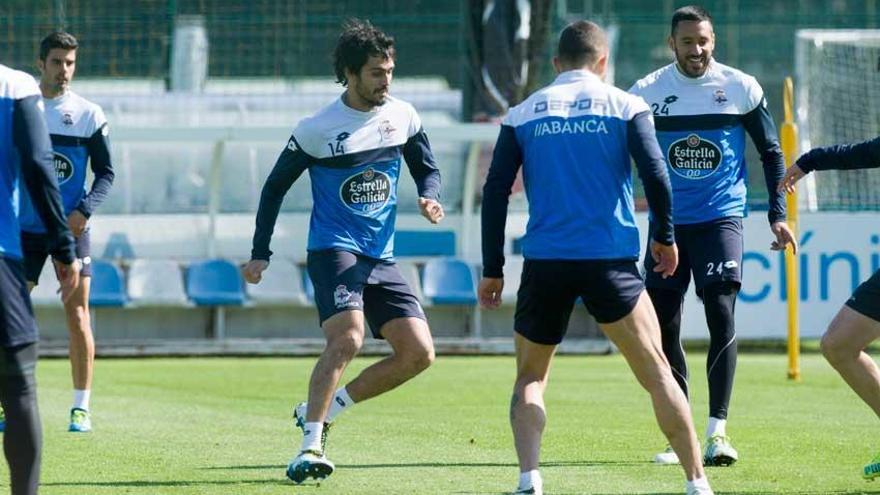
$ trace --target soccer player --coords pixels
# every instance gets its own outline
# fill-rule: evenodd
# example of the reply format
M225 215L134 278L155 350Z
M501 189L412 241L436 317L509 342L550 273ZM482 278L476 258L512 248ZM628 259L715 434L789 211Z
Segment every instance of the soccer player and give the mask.
M0 65L0 156L0 251L0 366L0 400L6 416L4 451L10 471L11 491L13 495L37 494L41 455L41 427L36 400L35 370L37 355L37 331L23 273L18 200L22 178L47 229L47 235L62 289L62 297L67 300L79 284L79 267L74 255L74 242L66 221L54 174L49 136L43 116L39 88L30 75Z
M828 361L859 396L876 413L880 417L880 372L874 360L863 351L869 344L880 337L880 271L877 271L857 288L832 321L821 340L821 350ZM880 167L880 137L856 144L832 146L814 149L800 157L786 172L778 187L780 192L794 192L795 183L813 170L847 170ZM880 477L880 453L863 470L863 478L870 480Z
M270 260L269 244L282 200L294 181L307 169L310 175L314 204L309 229L307 267L314 287L320 322L327 342L310 378L308 402L297 405L294 416L304 435L300 452L288 465L287 476L298 484L308 478L323 478L331 474L335 466L325 456L326 435L335 418L349 407L395 388L425 370L434 360L433 342L423 310L392 259L397 200L397 186L404 158L418 188L418 206L422 215L435 225L445 216L439 200L440 174L420 119L412 105L388 95L395 64L394 40L367 21L347 21L335 47L334 64L337 81L346 88L341 97L299 123L264 185L257 215L251 260L243 270L247 282L258 283ZM369 367L342 388L335 389L345 369L361 348L367 321L374 337L387 340L394 353Z
M45 116L53 147L55 171L70 229L76 239L76 255L82 266L80 286L64 304L65 313L69 335L69 352L74 390L69 426L71 432L91 432L90 397L94 363L94 343L89 314L89 299L91 272L89 218L106 197L113 182L114 174L110 158L107 122L101 107L72 92L69 87L75 72L78 42L72 35L64 32L53 32L41 41L37 64L41 74L40 87L45 107ZM30 291L37 283L51 249L45 225L28 201L23 201L21 222L25 275ZM90 190L86 191L87 166L91 167L94 177Z
M700 450L685 396L677 386L661 350L660 331L636 264L639 253L639 236L634 217L630 156L635 159L656 224L649 242L657 274L671 276L678 261L671 220L671 190L655 135L650 109L643 100L602 82L607 66L608 48L604 32L592 22L581 21L568 25L561 33L554 65L559 77L511 110L503 122L484 189L482 207L483 276L479 288L480 304L489 309L498 307L503 289L504 235L510 191L521 165L529 207L529 219L523 243L524 265L514 321L517 374L510 406L510 417L521 474L517 493L541 494L544 486L538 469L541 439L546 420L543 397L555 348L563 339L575 300L580 296L606 335L618 346L642 386L649 392L660 427L682 459L689 494L712 494L700 460Z
M652 109L659 143L666 159L673 191L675 235L680 249L680 262L673 276L664 278L654 270L656 263L650 255L645 257L646 287L660 322L664 352L683 391L688 394L688 372L680 335L683 297L693 275L696 292L703 302L710 338L706 367L709 387L709 412L704 459L706 465L727 466L737 461L738 455L727 436L726 424L736 365L737 346L734 322L734 308L741 281L743 232L742 221L746 208L745 134L749 135L759 151L769 194L769 224L773 236L772 249L781 250L790 244L796 253L796 240L785 222L785 204L776 187L784 172L784 164L773 119L768 111L762 88L753 77L715 61L712 56L715 44L712 20L708 12L699 6L686 6L674 11L668 43L674 53L675 61L638 81L629 91L644 98ZM657 463L678 463L678 458L672 449L654 456ZM656 218L651 218L651 229L656 229Z

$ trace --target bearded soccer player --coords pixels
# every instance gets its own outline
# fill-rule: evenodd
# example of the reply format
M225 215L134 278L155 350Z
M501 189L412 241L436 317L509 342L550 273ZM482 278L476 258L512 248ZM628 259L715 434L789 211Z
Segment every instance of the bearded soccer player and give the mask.
M73 398L68 429L72 432L88 432L92 430L90 400L94 363L94 341L89 314L89 300L91 271L89 219L106 197L114 180L114 174L110 158L107 122L101 107L74 93L69 86L75 73L78 43L70 33L53 32L42 40L39 53L40 87L45 107L45 117L53 145L55 170L69 226L76 239L76 254L82 265L80 286L64 304L65 313L69 336L69 353L73 386ZM25 275L30 291L37 284L50 251L45 226L28 201L23 201L21 222ZM87 167L91 168L94 177L90 189L86 189Z
M675 61L638 81L629 91L646 99L653 112L658 140L666 160L673 191L675 235L680 249L680 262L673 276L663 279L653 270L655 263L650 255L645 257L646 285L661 324L664 352L683 391L688 394L688 372L680 337L680 328L683 297L693 275L696 292L703 302L710 339L706 368L709 386L709 412L704 459L706 465L727 466L737 461L738 455L727 434L726 425L735 372L737 349L734 315L735 301L740 288L743 244L742 218L746 210L746 190L745 135L750 136L760 154L769 196L769 225L774 238L770 248L780 251L790 244L796 253L796 240L785 222L785 202L776 188L784 172L784 164L774 124L761 87L753 77L714 60L715 35L710 14L697 5L679 8L673 15L668 43L675 56ZM678 463L678 458L671 448L655 457L657 463ZM652 217L651 229L657 228Z
M4 450L9 468L12 495L34 495L38 490L42 440L40 422L36 399L35 369L37 354L37 331L23 273L18 201L22 179L44 224L49 246L61 284L62 298L67 301L79 284L79 266L74 256L74 241L66 221L52 165L51 145L43 116L42 103L38 86L28 74L0 65L0 157L0 242L0 400L6 416Z
M334 52L336 80L347 88L341 96L317 113L299 123L265 183L257 215L251 260L243 273L249 283L259 283L263 271L270 267L270 241L284 195L302 173L308 169L312 186L313 206L309 230L307 266L314 288L320 323L326 338L326 346L312 372L307 402L297 405L293 414L304 435L300 451L288 465L287 476L298 484L308 478L323 479L334 471L334 465L325 456L326 434L338 415L353 405L389 391L424 371L435 359L432 338L422 308L393 261L393 245L398 183L403 158L418 188L420 214L436 225L445 215L439 202L440 175L419 117L411 105L388 94L395 65L394 39L367 22L354 20L345 25ZM394 353L369 367L342 388L336 388L345 369L361 348L367 323L374 337L387 340Z
M880 370L873 359L864 351L869 344L880 338L880 271L877 271L857 288L835 316L821 340L821 349L825 357L846 382L875 413L880 417ZM840 145L814 149L800 157L794 165L787 170L779 186L779 191L794 192L795 183L813 170L850 170L880 167L880 137L872 140L850 145ZM863 469L863 478L870 480L880 477L880 453Z

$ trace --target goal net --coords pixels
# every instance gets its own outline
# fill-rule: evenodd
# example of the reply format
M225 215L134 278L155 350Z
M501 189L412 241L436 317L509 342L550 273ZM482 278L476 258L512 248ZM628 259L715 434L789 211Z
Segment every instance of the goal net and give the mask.
M861 141L880 136L880 30L798 30L796 37L796 93L798 122L802 137L800 151L804 152L814 147ZM805 199L806 207L811 210L880 210L880 169L841 172L829 171L816 175L807 183Z

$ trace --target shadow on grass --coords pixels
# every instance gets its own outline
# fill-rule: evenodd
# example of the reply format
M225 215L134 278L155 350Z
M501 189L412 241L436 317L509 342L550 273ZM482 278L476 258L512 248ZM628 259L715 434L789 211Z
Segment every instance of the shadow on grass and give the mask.
M447 468L451 467L462 468L482 468L491 467L515 468L519 465L515 463L456 462L423 462L419 463L391 463L369 464L337 464L336 469L387 469L410 468ZM541 463L541 468L572 467L611 466L643 466L653 464L647 461L611 461L590 460L586 461L550 461ZM286 465L239 465L235 466L214 466L198 468L202 470L249 470L272 469L284 469Z
M866 491L862 490L826 491L804 491L797 489L775 492L765 491L716 491L716 495L826 495L860 495L880 494L880 490L872 490ZM510 492L488 491L460 491L456 492L452 492L451 495L510 495ZM618 493L571 492L564 492L546 491L545 495L621 495ZM658 492L650 491L646 491L633 493L632 495L681 495L681 491L671 492Z
M715 492L719 495L783 495L788 494L795 495L863 495L880 494L880 488L865 490L854 489L840 490L806 491L793 488L789 490L777 491L725 491Z
M142 487L175 487L198 486L220 486L243 485L293 485L291 482L276 478L261 480L177 480L165 481L143 480L113 481L56 482L42 482L39 486L46 487L129 487L133 488Z

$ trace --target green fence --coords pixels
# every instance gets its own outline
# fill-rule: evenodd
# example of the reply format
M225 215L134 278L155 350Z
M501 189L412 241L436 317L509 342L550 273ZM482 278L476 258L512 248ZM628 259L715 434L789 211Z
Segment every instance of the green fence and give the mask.
M470 80L464 36L470 11L481 8L474 1L458 0L6 0L0 3L0 63L34 72L38 41L50 31L61 27L78 36L81 46L77 78L111 79L118 85L129 79L169 82L174 21L182 16L201 16L209 41L208 78L253 78L287 80L307 77L333 79L329 57L343 19L354 16L369 18L397 39L399 77L427 76L445 81L451 88L460 89ZM802 28L871 28L880 26L880 3L876 0L710 0L701 3L713 14L717 38L716 59L755 75L764 88L774 117L781 118L782 79L794 72L795 31ZM558 0L552 3L550 19L541 26L532 25L532 33L548 32L544 53L550 58L556 33L569 20L588 17L604 25L616 25L619 34L614 59L616 85L627 89L635 80L671 60L666 44L671 11L687 2L658 0ZM751 200L757 209L767 200L759 158L749 145ZM553 77L549 64L544 63L534 84L545 84Z

